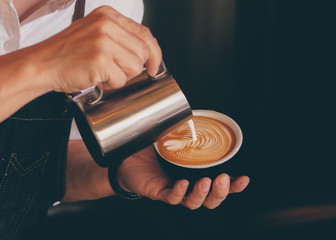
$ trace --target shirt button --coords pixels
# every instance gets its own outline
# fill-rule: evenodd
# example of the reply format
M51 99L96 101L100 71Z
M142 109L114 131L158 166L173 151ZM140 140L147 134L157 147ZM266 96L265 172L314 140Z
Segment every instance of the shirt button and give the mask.
M15 50L19 48L18 44L16 44L18 43L12 40L7 40L6 42L5 40L4 46L4 50L8 52L14 51Z

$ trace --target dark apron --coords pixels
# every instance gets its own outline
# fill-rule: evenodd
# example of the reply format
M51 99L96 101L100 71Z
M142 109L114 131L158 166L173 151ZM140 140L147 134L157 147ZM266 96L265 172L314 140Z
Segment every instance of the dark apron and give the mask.
M70 108L70 99L63 93L50 92L34 100L26 105L10 117L0 124L0 240L16 239L29 228L45 217L48 209L53 203L62 199L65 191L65 174L67 150L69 136L72 118L72 114ZM86 4L78 0L74 16L74 21L84 14L83 7Z

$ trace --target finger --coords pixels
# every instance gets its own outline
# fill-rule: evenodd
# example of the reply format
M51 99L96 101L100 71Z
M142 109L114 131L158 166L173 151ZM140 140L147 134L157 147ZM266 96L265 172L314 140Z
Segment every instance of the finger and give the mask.
M189 183L187 180L181 180L175 183L173 188L168 190L168 189L163 191L166 191L162 193L163 199L163 201L167 203L172 205L176 205L181 203L187 191Z
M120 88L125 85L127 81L127 77L124 71L116 64L111 64L108 69L109 69L109 72L105 75L97 77L98 78L104 80L106 80L105 81L98 83L97 86L101 89L116 89Z
M136 55L121 46L117 45L114 45L112 52L111 50L113 60L120 68L125 74L127 76L127 80L129 80L140 74L143 70L143 63L141 59Z
M116 44L110 48L105 48L103 53L99 56L94 59L96 59L94 64L96 67L96 71L93 73L100 73L100 81L104 81L104 89L114 89L119 88L125 85L127 81L140 74L143 70L143 64L139 58L127 50ZM101 71L97 71L97 69L101 69ZM109 54L105 53L109 52Z
M249 177L245 176L240 176L231 182L230 191L230 193L238 193L243 191L248 185L250 181Z
M103 7L97 10L102 11L104 15L106 11L106 14L111 17L111 19L121 27L130 33L134 36L142 40L146 45L148 49L141 43L137 44L132 44L126 43L127 47L134 47L134 51L138 52L139 56L145 56L142 58L146 58L146 64L147 71L150 76L154 76L158 72L162 56L161 48L149 29L145 26L138 23L122 15L112 8ZM134 38L125 38L130 40L134 40ZM147 58L146 57L147 50L149 54Z
M154 37L155 42L151 45L150 46L149 50L150 52L148 60L145 65L146 65L146 67L148 75L153 77L158 74L160 63L161 65L162 57L162 53L161 49L158 44L155 38Z
M106 34L113 42L112 44L117 44L128 50L135 55L141 60L143 66L147 61L148 61L151 49L144 39L142 39L132 33L129 32L122 27L117 24L111 19L111 21L106 21L105 19L99 24L98 28L102 28L104 29L99 29L96 31L101 31L102 34ZM141 26L140 24L139 27Z
M203 203L206 198L206 197L209 192L211 184L211 179L209 178L204 178L200 180L199 180L194 186L193 190L184 200L182 204L188 208L193 210L199 208Z
M226 198L229 193L230 187L230 177L226 174L220 174L214 181L212 185L212 189L210 193L206 199L203 204L206 208L213 209L219 206Z

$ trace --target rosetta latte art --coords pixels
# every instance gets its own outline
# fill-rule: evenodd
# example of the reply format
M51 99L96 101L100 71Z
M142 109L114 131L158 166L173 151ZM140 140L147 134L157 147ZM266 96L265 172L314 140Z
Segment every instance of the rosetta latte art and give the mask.
M168 160L179 164L190 165L207 164L218 160L222 158L231 151L235 141L233 132L228 126L218 120L202 116L194 116L193 119L195 125L197 140L193 140L191 131L187 123L178 127L160 139L157 143L158 148L161 155Z

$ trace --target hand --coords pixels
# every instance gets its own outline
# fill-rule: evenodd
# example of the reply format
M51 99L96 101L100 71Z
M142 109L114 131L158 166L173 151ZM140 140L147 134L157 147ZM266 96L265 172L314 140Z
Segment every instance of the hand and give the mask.
M142 195L154 200L160 200L172 205L181 204L190 209L196 209L202 206L212 209L220 205L230 193L237 193L243 191L249 182L249 178L246 176L237 177L234 181L230 183L230 179L228 175L224 173L218 176L211 185L211 180L208 178L202 178L195 184L192 192L186 196L185 195L189 184L187 180L179 180L173 185L172 185L160 166L157 159L153 148L149 147L130 157L125 160L120 167L118 173L118 179L119 183L125 190Z
M0 105L0 123L23 106L37 97L51 91L73 93L94 86L106 89L120 88L129 80L142 72L145 65L149 75L154 76L158 71L162 56L161 50L156 40L152 35L148 28L122 15L110 7L104 6L95 10L87 16L74 22L71 26L52 37L40 43L0 56L0 103L6 103Z
M120 88L129 80L142 72L145 65L149 75L154 76L158 70L161 60L162 55L160 47L148 28L122 15L112 8L107 6L103 6L95 10L87 16L74 22L70 27L59 33L47 40L28 49L31 53L33 63L37 63L39 75L44 84L48 79L48 90L71 93L85 89L92 86L96 86L107 89Z

